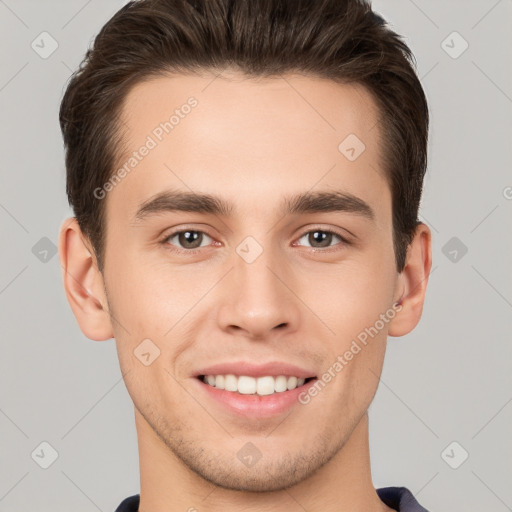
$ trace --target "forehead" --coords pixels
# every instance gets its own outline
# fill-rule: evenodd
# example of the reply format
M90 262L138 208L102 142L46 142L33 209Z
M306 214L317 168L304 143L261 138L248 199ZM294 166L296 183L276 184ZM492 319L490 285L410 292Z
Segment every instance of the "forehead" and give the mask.
M378 110L370 92L360 84L342 84L323 78L293 74L272 78L253 78L231 71L225 71L221 74L185 75L170 75L148 79L135 85L126 96L122 109L123 119L129 131L129 137L151 132L157 123L168 120L175 111L182 120L180 113L192 96L198 102L197 108L193 107L195 135L207 135L210 140L227 135L244 137L246 133L253 134L258 131L260 137L266 133L271 136L284 129L292 136L299 137L304 134L309 138L316 133L331 131L342 137L344 131L350 129L367 139L367 131L377 124ZM172 134L185 130L181 128Z
M301 75L286 75L274 78L252 78L233 72L225 72L221 75L170 75L147 80L134 86L125 99L122 110L124 129L124 152L118 160L116 169L125 168L125 175L108 195L107 208L109 215L123 215L125 219L131 217L141 203L164 189L176 189L216 194L230 201L256 206L264 196L267 206L284 194L300 193L319 185L323 188L343 189L355 195L365 195L369 202L380 197L388 185L380 166L378 111L372 96L365 88L357 84L339 84L329 80Z

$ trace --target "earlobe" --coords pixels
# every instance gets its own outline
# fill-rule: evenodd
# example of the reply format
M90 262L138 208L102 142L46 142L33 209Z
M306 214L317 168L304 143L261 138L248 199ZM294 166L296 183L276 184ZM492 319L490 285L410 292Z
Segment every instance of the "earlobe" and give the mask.
M432 246L430 229L423 222L416 227L415 235L408 249L405 267L398 277L397 290L398 295L394 303L399 303L399 311L389 324L388 335L393 336L402 336L413 330L420 320L424 304L427 285L432 263Z
M93 252L87 245L76 218L72 217L65 220L60 228L59 239L59 258L62 270L63 282L68 301L81 330L87 338L97 341L101 341L113 338L113 333L107 306L107 302L104 290L103 278L97 267Z

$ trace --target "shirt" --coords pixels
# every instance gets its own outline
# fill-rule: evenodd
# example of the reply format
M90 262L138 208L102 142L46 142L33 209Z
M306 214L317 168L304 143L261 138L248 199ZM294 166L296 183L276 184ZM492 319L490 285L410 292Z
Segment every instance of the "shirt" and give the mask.
M410 491L404 487L386 487L384 488L376 489L378 495L382 502L391 508L399 512L428 512L428 510L421 506L416 500ZM138 510L140 495L136 494L123 500L118 507L115 512L138 512Z

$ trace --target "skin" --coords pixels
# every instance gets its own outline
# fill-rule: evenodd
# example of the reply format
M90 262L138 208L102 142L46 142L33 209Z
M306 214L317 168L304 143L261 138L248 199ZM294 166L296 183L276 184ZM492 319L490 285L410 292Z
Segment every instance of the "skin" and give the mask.
M383 365L387 336L401 336L413 330L421 316L431 264L431 233L425 224L418 225L403 272L396 271L392 239L391 192L380 165L379 130L376 106L370 94L360 85L339 85L327 80L299 75L255 80L227 70L220 76L164 76L136 85L129 93L122 110L126 126L125 155L140 147L154 128L193 95L199 103L105 198L107 209L107 241L104 273L99 273L92 248L73 217L60 226L59 254L67 297L82 332L93 341L115 338L119 360L129 394L133 400L139 448L142 511L163 512L191 510L226 511L389 511L376 494L370 471L367 410L375 394ZM199 393L193 372L206 365L243 359L258 363L277 360L312 369L320 377L348 349L355 337L402 298L402 308L308 405L294 404L292 411L271 418L241 419ZM166 189L211 193L233 203L236 214L229 216L168 211L135 224L133 217L140 203ZM284 195L317 190L345 190L366 201L376 213L374 222L350 212L283 215L277 210ZM162 242L163 236L187 228L205 233L198 254L187 254L186 240L175 237ZM367 148L355 161L349 161L337 148L349 133L357 134ZM253 236L264 250L250 265L235 250L246 236ZM323 247L306 235L315 228L353 234L350 245L333 236ZM133 352L148 337L160 349L160 356L146 367ZM241 463L236 454L249 441L261 452L261 459L250 468Z

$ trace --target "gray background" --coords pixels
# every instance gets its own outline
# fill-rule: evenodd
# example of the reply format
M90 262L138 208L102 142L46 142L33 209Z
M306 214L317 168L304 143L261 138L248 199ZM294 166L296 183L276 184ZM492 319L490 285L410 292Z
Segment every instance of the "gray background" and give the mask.
M433 231L433 267L422 322L409 336L390 339L379 389L370 410L372 472L375 486L406 485L430 511L512 511L512 374L511 369L512 287L510 265L512 250L512 103L511 42L512 1L378 0L372 4L406 40L414 52L431 111L430 156L421 216ZM62 221L72 213L67 206L62 142L58 124L58 108L65 84L100 27L125 1L56 1L0 0L0 92L1 122L0 232L1 236L0 313L2 348L0 359L0 511L113 511L123 498L139 491L137 447L131 400L122 381L113 340L99 343L86 339L77 326L63 291L58 255L52 253ZM40 467L42 441L49 442L59 456L47 470ZM58 48L45 59L39 54L52 48L45 30L58 42ZM42 445L47 461L51 451ZM460 55L465 40L470 46ZM39 43L38 54L30 45Z

